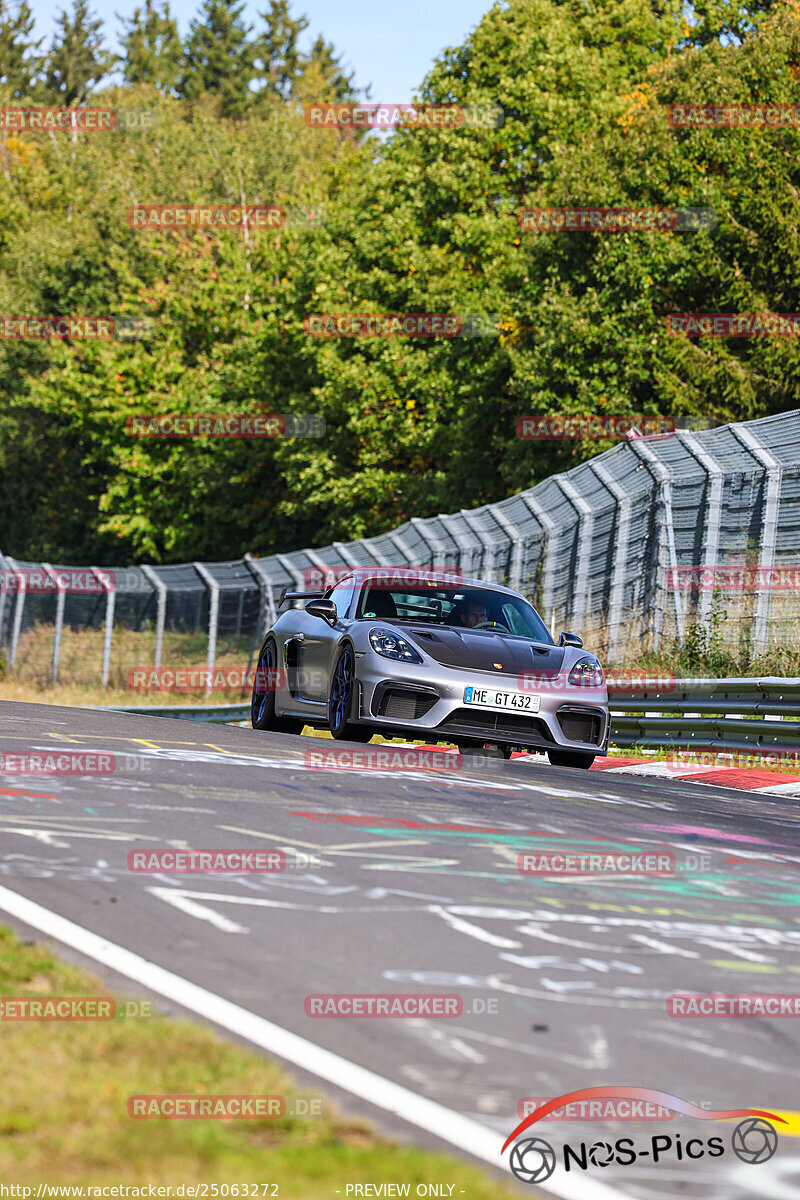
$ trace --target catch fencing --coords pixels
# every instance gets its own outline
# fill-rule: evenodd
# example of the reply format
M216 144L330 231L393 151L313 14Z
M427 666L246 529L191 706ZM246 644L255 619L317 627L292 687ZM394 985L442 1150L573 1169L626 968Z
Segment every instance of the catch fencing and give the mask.
M213 673L218 639L233 634L251 639L250 658L274 616L281 588L309 589L315 578L329 580L353 566L408 566L459 571L469 577L506 583L531 597L553 632L572 629L610 664L632 659L643 645L658 651L666 639L684 640L693 622L706 629L712 621L726 644L746 647L752 659L777 646L800 647L800 408L790 412L702 431L679 430L659 437L631 437L606 452L503 501L455 513L411 520L381 536L294 552L222 562L130 567L118 570L115 586L103 586L103 571L88 568L99 579L95 593L59 590L57 583L66 568L0 556L0 571L19 582L0 592L0 652L13 667L25 632L38 622L53 625L52 677L57 680L62 629L103 628L103 651L97 674L108 683L115 627L155 631L154 668L161 665L165 631L207 634L206 668ZM28 568L40 568L54 580L52 590L27 591L23 582Z

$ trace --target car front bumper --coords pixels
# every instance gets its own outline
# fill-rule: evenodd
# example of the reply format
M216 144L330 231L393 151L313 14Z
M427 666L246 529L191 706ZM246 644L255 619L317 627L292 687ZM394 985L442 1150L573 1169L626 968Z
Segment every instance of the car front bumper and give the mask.
M537 750L562 749L599 754L607 742L609 722L606 688L568 686L561 675L533 689L522 689L516 676L448 668L438 664L417 667L365 653L357 655L356 672L360 687L353 716L361 723L376 725L376 729L414 738L423 737L432 742L471 743L497 742ZM465 704L464 691L470 685L539 695L539 711L529 715L523 711L479 707Z

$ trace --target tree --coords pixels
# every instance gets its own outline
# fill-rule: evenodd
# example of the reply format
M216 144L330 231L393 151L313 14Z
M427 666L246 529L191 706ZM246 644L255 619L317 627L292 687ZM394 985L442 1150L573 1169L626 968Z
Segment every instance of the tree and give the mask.
M296 80L301 70L302 56L298 48L299 35L308 27L308 17L291 18L289 8L289 0L270 0L270 9L260 15L266 27L257 42L257 51L262 75L266 80L266 87L286 99L293 94Z
M41 69L42 59L37 53L43 39L34 41L31 37L34 26L34 19L27 0L18 0L14 8L5 0L0 0L0 85L10 89L12 99L23 99L30 95L35 78Z
M121 18L126 26L121 42L125 52L120 60L123 64L123 74L126 83L152 83L161 91L169 93L175 88L181 71L183 51L176 20L172 16L168 0L164 0L159 8L155 0L145 0L144 8L137 6L131 19Z
M65 106L83 105L94 86L107 75L113 64L113 56L103 48L102 20L90 16L87 0L73 0L72 15L61 9L58 19L59 32L55 36L46 60L44 86L48 99Z
M315 98L341 103L351 103L360 100L360 89L354 85L354 72L346 73L340 57L336 55L334 46L319 35L313 44L310 53L303 58L299 72L300 76L296 90L306 96L313 94Z
M208 93L220 98L223 115L240 116L246 111L251 95L250 86L256 74L256 47L249 37L253 28L243 22L242 15L245 5L234 0L204 0L200 15L192 21L189 36L185 45L185 64L178 90L181 97L192 98Z

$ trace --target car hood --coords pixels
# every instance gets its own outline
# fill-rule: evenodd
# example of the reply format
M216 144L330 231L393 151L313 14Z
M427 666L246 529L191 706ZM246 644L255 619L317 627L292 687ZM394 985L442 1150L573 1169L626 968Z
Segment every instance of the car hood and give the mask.
M517 675L523 672L531 678L550 679L560 671L564 657L564 648L529 642L515 637L508 637L498 632L462 630L447 627L419 628L404 625L396 627L421 650L440 663L450 667Z

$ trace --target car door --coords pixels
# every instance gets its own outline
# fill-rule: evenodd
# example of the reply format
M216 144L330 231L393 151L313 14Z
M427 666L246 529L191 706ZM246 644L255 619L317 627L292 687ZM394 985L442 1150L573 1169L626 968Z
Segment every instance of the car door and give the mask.
M334 628L321 618L310 617L304 624L304 638L299 648L298 661L302 694L310 700L327 701L330 678L342 630L340 622ZM347 616L355 589L355 583L351 576L338 583L326 597L335 603L339 619Z

